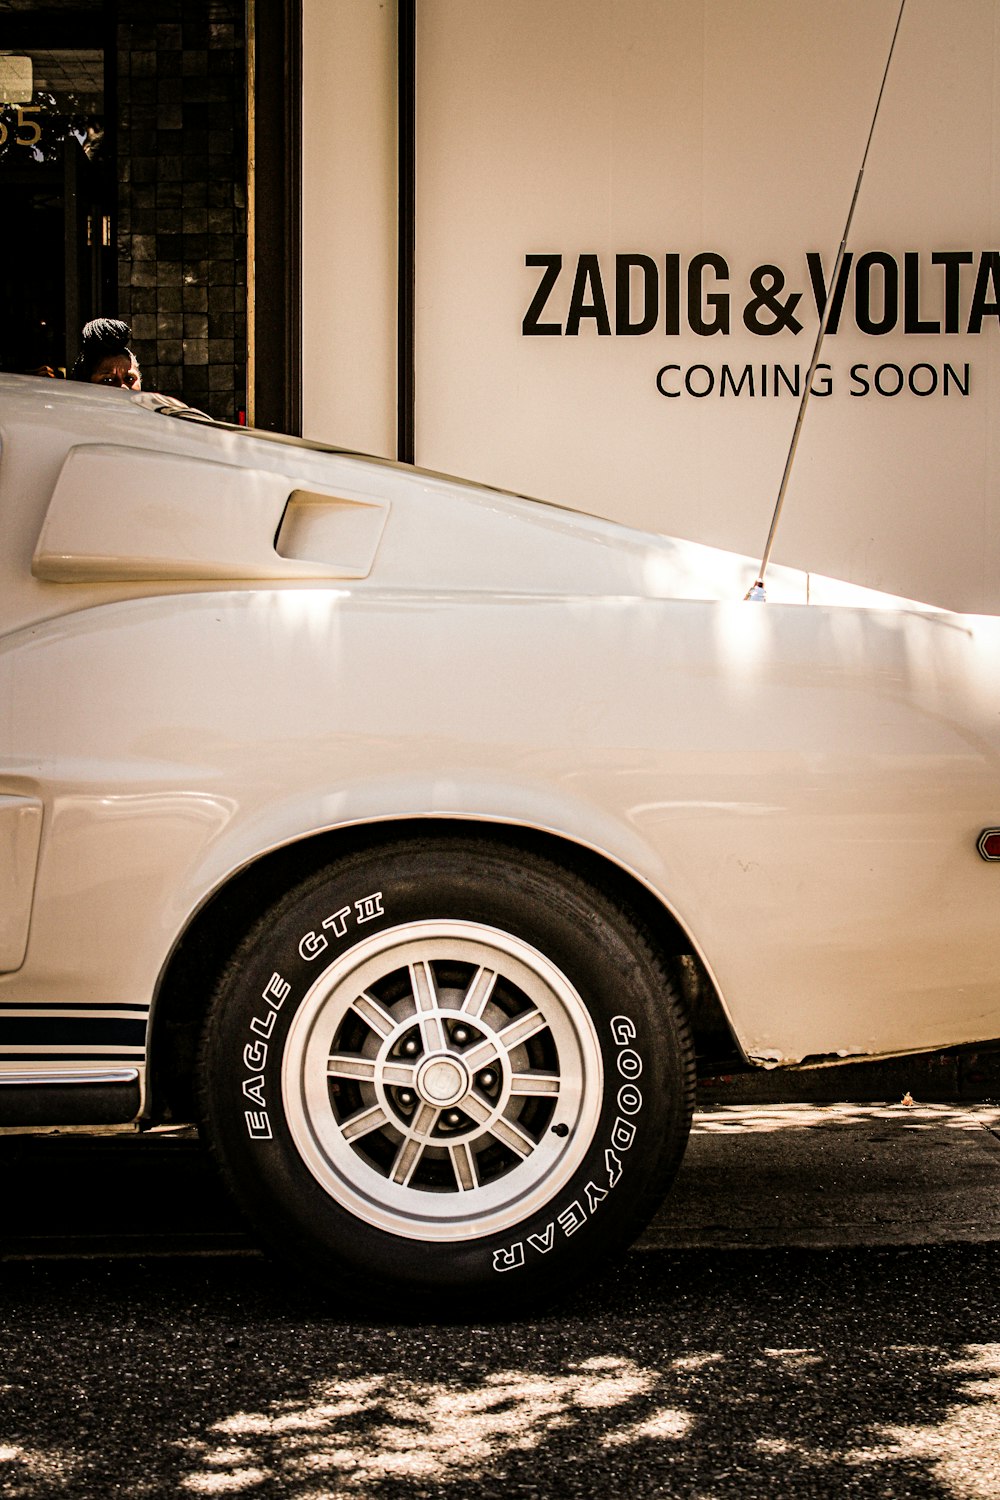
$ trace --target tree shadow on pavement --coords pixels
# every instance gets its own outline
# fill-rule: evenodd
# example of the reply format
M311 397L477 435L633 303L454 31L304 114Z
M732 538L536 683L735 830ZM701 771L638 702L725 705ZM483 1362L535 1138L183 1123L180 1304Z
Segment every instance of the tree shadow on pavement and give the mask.
M517 1319L515 1289L506 1323L395 1327L315 1309L282 1269L254 1259L10 1263L0 1268L0 1493L35 1500L52 1495L370 1497L374 1500L567 1495L681 1496L717 1500L814 1495L991 1499L1000 1496L1000 1323L997 1316L1000 1246L950 1245L907 1250L678 1252L631 1254L613 1273L544 1316Z

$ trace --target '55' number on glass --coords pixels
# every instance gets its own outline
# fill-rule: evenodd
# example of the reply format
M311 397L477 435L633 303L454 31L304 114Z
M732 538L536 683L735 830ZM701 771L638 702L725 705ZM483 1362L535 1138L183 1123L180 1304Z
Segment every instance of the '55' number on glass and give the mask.
M38 113L40 106L19 106L16 111L17 118L14 144L29 147L33 146L39 142L42 134L41 127L37 120L25 118L30 114ZM6 120L0 115L0 147L7 142L10 132ZM21 134L22 130L28 134Z

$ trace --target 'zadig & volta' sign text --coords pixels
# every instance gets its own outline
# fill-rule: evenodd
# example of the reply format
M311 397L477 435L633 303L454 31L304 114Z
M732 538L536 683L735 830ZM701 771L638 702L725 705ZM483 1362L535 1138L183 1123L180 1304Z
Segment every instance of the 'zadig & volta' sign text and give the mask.
M737 317L752 335L800 334L811 306L822 318L830 301L827 332L834 335L849 318L863 334L980 334L992 319L1000 326L1000 251L942 250L929 253L845 252L835 286L830 290L821 254L807 252L802 287L792 285L782 268L769 262L755 266L742 284L733 279L726 257L710 251L694 255L684 264L679 253L666 253L660 262L646 254L581 254L567 264L562 253L527 254L526 267L542 272L522 321L523 336L577 336L585 330L604 336L678 335L687 331L702 337L731 334ZM894 395L907 387L916 395L969 393L969 365L961 371L922 364L908 371L893 363L871 372L866 364L851 367L851 395ZM658 372L657 387L665 396L726 394L727 381L732 394L779 394L783 384L776 374L768 390L766 365L755 382L753 366L746 366L737 381L727 365L718 378L712 367L667 365ZM829 365L821 367L827 374L815 394L829 394L833 384ZM803 307L806 284L811 296Z
M697 253L683 269L680 254L665 254L662 267L648 254L616 254L612 269L596 254L580 254L574 270L564 275L564 256L555 253L526 255L526 266L543 272L521 325L525 336L576 336L587 322L601 335L637 336L652 333L660 326L664 335L679 335L684 327L701 336L731 333L734 297L728 262L719 253ZM1000 251L948 251L906 252L901 260L888 252L845 253L834 291L827 331L835 335L841 323L849 286L853 282L853 318L861 332L880 336L899 329L907 334L980 333L987 318L1000 322ZM753 334L764 336L803 330L798 313L804 292L789 288L784 270L767 262L753 269L737 305L743 324ZM821 254L809 251L805 258L815 311L822 317L829 296ZM933 317L920 303L921 261L936 267L941 295ZM570 293L565 317L558 316L560 291Z

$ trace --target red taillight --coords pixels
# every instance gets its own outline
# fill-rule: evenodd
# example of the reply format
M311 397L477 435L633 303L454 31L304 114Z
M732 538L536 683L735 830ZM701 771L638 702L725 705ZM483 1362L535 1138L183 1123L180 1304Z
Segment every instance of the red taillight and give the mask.
M978 851L984 859L989 861L1000 860L1000 829L986 829L980 834L977 845Z

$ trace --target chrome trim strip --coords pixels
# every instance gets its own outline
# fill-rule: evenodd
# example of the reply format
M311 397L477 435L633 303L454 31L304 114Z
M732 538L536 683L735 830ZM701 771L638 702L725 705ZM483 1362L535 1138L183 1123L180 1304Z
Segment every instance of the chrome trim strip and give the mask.
M61 1070L33 1070L7 1071L0 1068L0 1087L9 1084L27 1085L126 1084L140 1081L138 1068L106 1068L99 1070L73 1069Z

